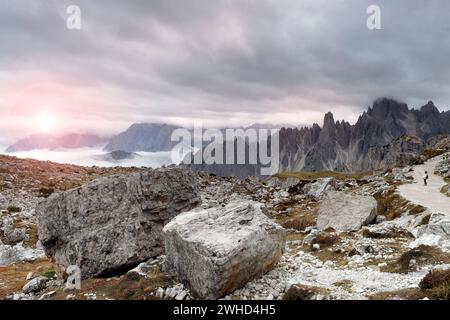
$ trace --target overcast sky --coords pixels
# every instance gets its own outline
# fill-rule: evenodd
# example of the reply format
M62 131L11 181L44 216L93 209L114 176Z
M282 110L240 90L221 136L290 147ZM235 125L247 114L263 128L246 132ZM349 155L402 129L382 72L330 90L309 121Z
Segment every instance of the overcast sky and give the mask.
M155 121L189 125L202 118L208 126L233 126L258 122L302 124L322 123L323 113L331 110L337 118L354 122L358 116L375 98L385 96L397 98L417 108L432 99L441 111L450 108L450 18L450 1L402 0L391 1L339 0L130 0L2 0L0 12L0 145L45 127L40 121L46 116L55 132L86 131L109 134L121 131L134 122ZM368 30L366 8L374 3L381 7L382 30ZM73 3L81 8L81 30L69 30L66 26L66 9Z

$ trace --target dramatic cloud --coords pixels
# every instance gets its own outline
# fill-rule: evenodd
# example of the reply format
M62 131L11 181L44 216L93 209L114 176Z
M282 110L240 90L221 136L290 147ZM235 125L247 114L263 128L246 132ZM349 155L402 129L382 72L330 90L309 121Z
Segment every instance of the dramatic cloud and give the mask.
M37 130L35 121L43 112L57 119L54 131L86 131L110 134L124 129L133 122L156 121L190 125L196 119L212 126L249 124L253 122L308 124L321 121L324 112L332 110L336 118L353 121L376 97L387 96L402 100L414 107L419 107L431 99L442 111L450 107L450 74L447 61L450 54L449 21L450 2L417 0L380 1L350 0L235 0L132 0L71 0L4 0L0 13L0 144ZM81 8L82 27L79 31L66 29L67 7L73 3ZM380 5L382 30L370 30L366 27L367 7L373 4Z

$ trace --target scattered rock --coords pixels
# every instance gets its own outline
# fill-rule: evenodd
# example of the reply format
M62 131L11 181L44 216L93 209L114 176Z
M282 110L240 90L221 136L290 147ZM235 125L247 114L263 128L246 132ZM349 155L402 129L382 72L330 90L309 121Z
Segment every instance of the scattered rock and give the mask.
M19 262L23 262L36 260L36 259L45 257L45 254L42 248L39 247L35 248L27 248L23 247L22 242L14 246L6 245L0 245L0 265L6 265L13 264Z
M33 279L27 283L25 285L22 290L24 294L35 293L40 292L46 288L46 285L48 281L48 278L41 276Z
M305 194L310 196L316 199L320 199L324 196L327 191L331 190L335 190L335 181L333 178L327 177L329 178L321 178L314 182L308 184L303 187L303 190Z
M267 182L267 186L270 187L274 188L278 187L282 189L288 189L293 187L297 185L303 181L298 178L292 177L285 178L285 179L274 176L275 177L270 177Z
M27 240L28 238L25 228L18 228L14 229L9 229L6 231L5 229L4 234L6 239L9 243L16 244L23 241Z
M54 295L55 293L56 295L56 291L50 291L46 293L44 293L44 294L40 296L38 300L44 300Z
M317 223L317 227L323 230L331 227L335 230L340 232L353 231L359 230L363 226L373 222L375 218L377 209L377 201L371 196L352 195L344 192L329 192L320 205L318 212Z
M135 273L140 276L146 276L150 271L156 267L159 267L162 261L165 257L161 256L156 259L151 259L145 262L141 263L136 267L132 269L127 272L128 274Z
M375 220L376 225L377 224L380 224L386 221L387 221L387 220L386 216L382 215L378 215Z
M428 224L420 227L417 232L416 240L410 244L411 249L417 247L421 245L438 246L450 248L450 216L440 213L433 213L430 217Z
M246 200L234 200L224 207L214 208L206 210L195 210L180 215L173 219L164 229L166 249L166 270L175 276L177 280L188 285L192 292L200 298L209 299L219 298L235 290L254 278L259 276L270 270L276 265L284 251L286 235L284 229L267 218L261 211L261 204Z

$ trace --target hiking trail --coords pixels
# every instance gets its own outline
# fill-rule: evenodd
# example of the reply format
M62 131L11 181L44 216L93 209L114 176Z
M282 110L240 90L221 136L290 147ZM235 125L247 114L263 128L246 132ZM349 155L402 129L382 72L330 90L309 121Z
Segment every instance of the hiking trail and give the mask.
M433 213L441 213L450 214L450 198L441 193L440 191L445 182L442 177L435 174L434 170L437 164L442 160L442 155L431 159L420 165L413 166L413 172L414 182L404 184L398 187L398 191L401 196L413 203L428 208ZM423 177L426 170L429 177L427 186L424 186Z

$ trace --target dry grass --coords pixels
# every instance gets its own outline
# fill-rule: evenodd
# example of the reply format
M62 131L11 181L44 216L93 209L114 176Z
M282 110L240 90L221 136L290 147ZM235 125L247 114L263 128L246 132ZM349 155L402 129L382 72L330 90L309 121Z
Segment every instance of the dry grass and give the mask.
M440 248L422 245L418 247L405 252L395 261L390 263L385 267L381 268L381 271L385 272L402 273L407 273L413 271L415 271L417 266L432 265L443 263L450 263L450 254L443 252ZM414 264L410 263L413 259L417 262Z
M378 215L382 215L386 217L388 221L398 218L403 214L408 211L416 207L403 198L399 195L393 191L390 191L385 194L378 193L374 195L378 205L377 209L378 211Z
M317 208L311 210L293 209L290 214L284 217L278 217L277 222L281 224L284 228L289 229L293 229L299 231L304 231L307 227L311 227L316 225L317 212Z
M303 246L302 250L306 252L308 252L314 256L322 262L333 261L337 266L344 267L348 265L348 254L343 250L331 248L326 248L322 250L322 249L318 251L313 251L310 246Z
M426 292L430 298L435 299L446 300L450 300L450 270L441 270L437 269L429 272L422 280L419 285L422 291Z
M397 228L381 232L374 231L367 228L363 228L362 235L367 238L378 239L399 238L414 238L414 236L408 231L404 229Z
M320 294L321 295L327 295L329 294L329 290L324 288L317 287L304 285L302 284L293 284L287 291L283 296L283 300L310 300L315 296Z
M431 217L431 214L428 214L424 216L421 221L419 225L421 226L426 225L428 225Z
M314 239L311 244L319 244L321 248L325 248L330 247L336 244L341 240L338 234L332 233L323 233L321 232L316 234Z
M442 286L442 285L446 286L450 286L450 269L448 270L435 269L435 270L430 271L422 280L419 285L419 287L423 290L431 289Z
M353 281L344 279L345 280L336 281L338 282L333 283L334 286L343 288L344 289L348 291L352 291L351 290L353 286Z
M34 223L28 223L28 224L21 222L19 222L14 225L14 228L25 228L26 230L27 238L23 243L24 246L27 247L35 248L38 240L38 234L37 225Z
M15 220L13 224L13 229L17 229L24 228L27 235L27 238L23 241L23 245L26 247L30 247L35 248L38 240L38 236L37 225L34 223L26 223L22 221L19 221ZM18 244L16 243L21 241L13 242L9 241L5 236L3 231L0 228L0 239L3 243L4 244L9 245L13 245ZM1 281L1 276L0 279Z
M81 290L67 290L57 289L55 295L48 298L52 300L65 300L68 294L73 294L76 300L85 300L88 298L84 295L91 293L95 293L98 300L108 300L112 299L117 300L153 300L157 298L152 294L158 287L165 287L173 285L173 282L169 276L161 271L159 267L155 267L148 273L146 277L142 277L134 273L129 273L122 276L114 278L100 278L83 280L81 283Z
M426 209L426 208L420 205L416 205L411 209L410 208L409 213L412 215L417 215L425 211Z
M303 241L306 235L303 233L295 233L289 232L287 235L286 240L289 241Z
M367 297L371 300L419 300L424 298L427 296L418 288L409 288L405 289L400 289L402 290L393 291L379 292L369 296Z
M445 185L441 188L440 192L450 197L450 183L449 183Z
M26 278L29 272L32 272L38 274L42 274L47 271L52 269L52 265L50 261L46 259L42 259L31 262L26 262L18 263L11 265L4 266L0 266L0 299L5 299L9 295L21 290L26 283Z
M359 180L366 176L374 174L371 172L364 172L350 173L330 171L321 171L317 172L288 172L278 173L273 176L282 179L286 179L292 177L297 178L301 180L306 180L310 181L319 179L320 178L332 177L336 179L341 180L354 179Z
M370 299L375 300L402 299L409 300L418 300L426 297L430 299L439 300L450 300L450 270L444 270L436 269L429 272L421 281L418 288L410 288L397 291L387 292L380 292L369 297Z
M446 153L446 150L440 149L426 149L422 151L421 155L425 156L427 160L443 154Z
M14 179L13 188L30 191L39 196L46 197L54 192L63 191L74 188L100 177L115 174L124 174L138 171L143 169L135 168L130 168L118 167L112 168L86 167L71 165L54 163L47 161L41 161L30 159L20 159L12 156L0 155L0 173L7 173L13 175Z
M290 213L284 215L280 214L274 217L274 220L285 228L288 229L293 229L298 231L302 231L311 226L315 226L316 222L318 206L317 202L310 199L306 201L308 203L303 203L301 208L296 200L290 200L281 203L276 206L275 209L277 212L281 212L285 210L290 209Z

